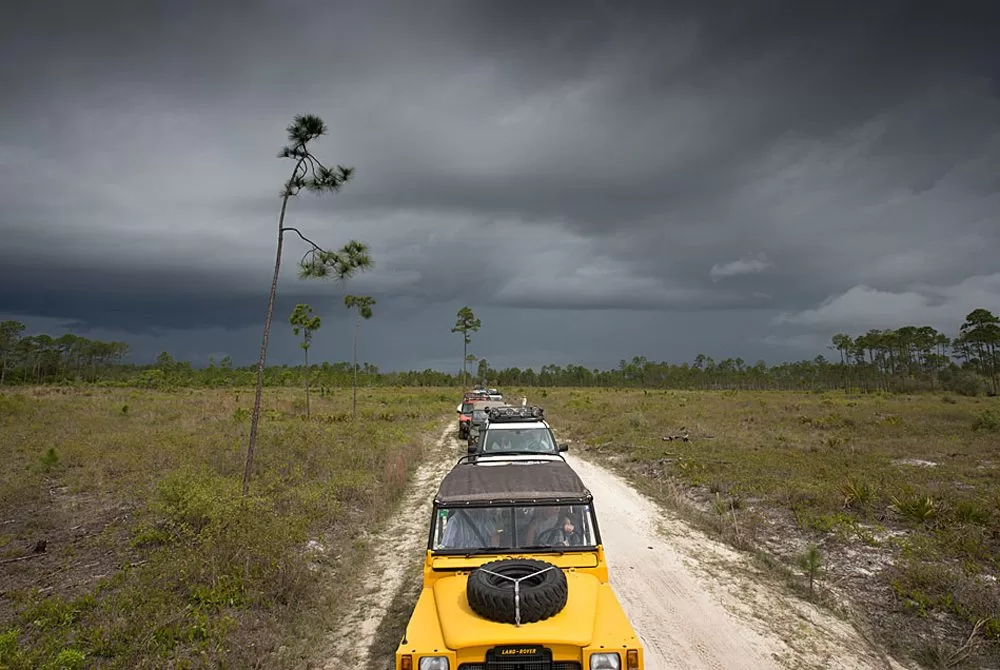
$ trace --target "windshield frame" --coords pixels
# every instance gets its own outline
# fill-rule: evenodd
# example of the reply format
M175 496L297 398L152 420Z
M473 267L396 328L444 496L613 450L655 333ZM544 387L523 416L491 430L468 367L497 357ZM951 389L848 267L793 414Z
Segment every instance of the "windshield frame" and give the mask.
M467 557L483 555L558 554L595 552L602 544L601 532L593 499L589 499L574 499L531 501L527 500L514 502L489 502L452 505L441 505L436 502L432 505L432 514L429 526L427 549L433 556L463 556ZM586 521L590 526L593 544L568 546L534 546L530 548L506 547L435 549L434 542L440 511L445 510L474 509L497 509L512 510L524 508L565 507L568 506L585 508L579 513L586 515ZM514 526L512 530L517 532L517 515L513 513Z

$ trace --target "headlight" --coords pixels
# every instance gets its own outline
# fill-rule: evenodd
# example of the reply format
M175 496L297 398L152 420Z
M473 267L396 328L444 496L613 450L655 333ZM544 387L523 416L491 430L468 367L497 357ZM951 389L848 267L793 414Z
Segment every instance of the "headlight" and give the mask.
M447 657L443 656L425 656L420 658L419 663L419 670L449 670L449 662Z
M593 653L590 658L590 670L620 670L621 663L619 653Z

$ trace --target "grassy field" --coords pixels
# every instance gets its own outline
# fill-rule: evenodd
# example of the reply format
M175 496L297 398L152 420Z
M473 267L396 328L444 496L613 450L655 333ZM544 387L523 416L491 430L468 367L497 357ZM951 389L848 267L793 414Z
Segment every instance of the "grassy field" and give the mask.
M444 389L382 389L361 391L358 422L350 420L350 390L313 398L313 421L305 421L302 391L267 391L250 497L239 495L253 390L151 392L135 390L35 388L0 393L0 437L4 466L0 478L0 668L300 667L335 621L344 599L359 587L350 577L365 558L364 528L384 517L398 498L409 474L444 417L454 421L455 391Z
M353 578L366 557L366 527L386 517L443 418L454 423L455 389L365 389L358 423L350 421L350 390L313 398L313 421L305 422L302 391L267 391L251 497L239 496L252 392L248 389L162 392L131 390L36 388L0 393L0 448L6 466L0 476L0 668L149 667L304 667L352 594L364 587ZM784 393L504 389L544 406L560 438L572 438L573 450L612 467L695 524L756 555L765 572L809 597L864 617L886 647L931 667L987 667L1000 649L1000 400L983 398Z
M867 619L886 648L931 667L995 667L1000 649L1000 399L962 398L943 395L902 396L788 393L525 389L530 402L543 406L559 438L573 439L572 449L627 475L640 489L742 549L755 553L772 577L781 577L805 595ZM816 589L808 589L809 575L816 578ZM688 433L689 440L668 439Z

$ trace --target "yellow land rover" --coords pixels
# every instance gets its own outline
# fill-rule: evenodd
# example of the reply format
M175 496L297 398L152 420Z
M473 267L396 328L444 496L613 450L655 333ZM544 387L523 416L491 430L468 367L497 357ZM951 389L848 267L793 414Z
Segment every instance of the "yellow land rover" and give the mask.
M423 587L395 656L395 670L643 670L643 648L611 587L591 494L574 470L561 459L475 461L465 457L443 478L434 502L423 575Z

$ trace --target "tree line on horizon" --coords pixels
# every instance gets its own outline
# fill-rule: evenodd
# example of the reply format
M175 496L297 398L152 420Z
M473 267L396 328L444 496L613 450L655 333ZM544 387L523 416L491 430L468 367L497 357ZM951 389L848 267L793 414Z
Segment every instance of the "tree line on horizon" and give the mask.
M953 339L929 326L905 326L897 329L871 330L854 337L842 332L832 336L830 349L838 354L833 360L823 356L769 366L762 360L750 363L738 357L715 358L701 353L688 363L654 362L640 355L620 362L616 368L601 369L575 365L543 365L540 369L512 367L495 370L486 359L468 353L469 333L481 325L470 311L461 311L454 331L462 334L464 363L476 363L471 375L476 382L501 387L583 386L694 389L801 390L912 391L927 390L950 391L966 395L997 394L1000 374L1000 318L984 308L971 311ZM0 382L5 385L87 383L155 388L184 387L242 387L255 385L257 365L235 366L229 356L200 368L162 352L152 364L127 363L128 343L98 341L75 335L26 334L22 322L0 322ZM274 365L264 367L263 384L270 387L301 387L306 374L313 389L351 387L356 377L358 386L467 386L466 369L450 373L430 369L383 372L373 363L348 361L306 365Z

